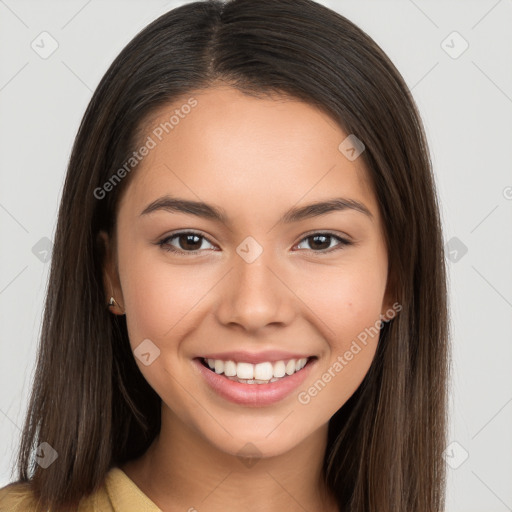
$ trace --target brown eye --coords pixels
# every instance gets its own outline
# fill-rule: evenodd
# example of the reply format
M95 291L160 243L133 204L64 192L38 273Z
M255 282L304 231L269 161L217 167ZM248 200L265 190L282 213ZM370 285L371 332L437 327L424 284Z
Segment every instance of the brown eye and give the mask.
M163 239L158 243L164 250L183 255L188 254L197 254L203 249L209 249L202 246L204 242L212 245L205 236L193 232L176 233ZM331 233L314 233L302 239L298 246L307 241L309 248L305 247L311 252L321 254L333 252L353 243Z
M179 234L177 238L180 248L186 250L198 250L201 246L201 237L197 235L193 234Z
M203 242L211 243L203 236L193 232L180 232L165 238L158 243L164 250L177 253L197 253L202 247Z
M329 233L315 233L302 239L299 245L307 241L308 244L311 251L316 252L331 252L335 250L341 249L345 246L351 245L352 243L336 235ZM339 242L333 246L332 243L334 241Z

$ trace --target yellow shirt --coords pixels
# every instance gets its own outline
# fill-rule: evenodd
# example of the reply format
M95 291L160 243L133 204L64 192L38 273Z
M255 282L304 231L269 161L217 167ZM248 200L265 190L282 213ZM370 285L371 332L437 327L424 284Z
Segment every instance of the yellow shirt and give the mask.
M113 467L107 474L101 488L96 492L82 499L79 505L79 512L162 512L135 484L119 467ZM0 512L31 512L34 508L34 499L28 483L18 483L9 485L0 489Z

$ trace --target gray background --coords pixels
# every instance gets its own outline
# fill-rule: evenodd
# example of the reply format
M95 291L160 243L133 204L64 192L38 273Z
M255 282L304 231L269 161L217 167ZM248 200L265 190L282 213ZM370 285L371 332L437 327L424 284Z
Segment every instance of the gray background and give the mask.
M385 50L405 78L417 102L427 130L440 198L448 260L453 351L450 440L446 453L448 468L448 511L512 512L512 261L512 173L511 169L512 123L512 0L451 1L403 0L387 1L325 0L321 2L343 14L367 32ZM0 0L0 152L1 158L0 223L1 236L0 271L0 487L13 479L11 471L32 381L38 339L58 204L72 142L91 94L110 63L131 38L150 21L183 1L69 1L65 2ZM45 60L31 46L32 42L41 51L51 49L52 37L59 47ZM39 36L45 30L52 36Z

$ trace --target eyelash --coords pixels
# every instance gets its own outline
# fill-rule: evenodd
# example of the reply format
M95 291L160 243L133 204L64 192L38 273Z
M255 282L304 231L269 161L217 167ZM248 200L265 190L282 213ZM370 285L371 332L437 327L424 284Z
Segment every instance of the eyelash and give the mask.
M180 255L184 255L188 254L195 255L203 251L202 250L186 251L178 249L168 243L170 240L186 235L195 235L213 245L207 238L199 233L192 231L184 231L182 232L175 233L161 240L156 244L164 250ZM304 241L317 235L321 235L336 239L339 243L337 247L318 251L311 249L308 251L320 255L331 253L344 248L353 244L354 243L329 232L313 232L302 238L297 245L299 245Z

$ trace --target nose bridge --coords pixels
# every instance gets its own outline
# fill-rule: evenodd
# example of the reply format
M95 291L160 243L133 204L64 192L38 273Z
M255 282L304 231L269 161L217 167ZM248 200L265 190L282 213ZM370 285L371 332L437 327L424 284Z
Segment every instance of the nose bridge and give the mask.
M237 323L248 329L254 330L272 323L287 323L290 319L291 308L290 299L291 295L284 284L275 275L277 266L273 251L269 249L264 249L255 240L249 237L239 245L233 258L233 271L227 281L222 294L221 305L218 311L220 321L226 324Z

